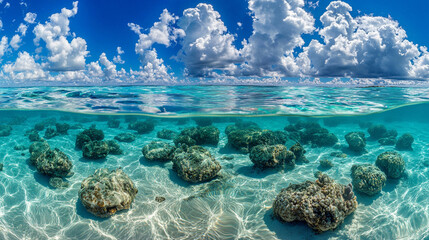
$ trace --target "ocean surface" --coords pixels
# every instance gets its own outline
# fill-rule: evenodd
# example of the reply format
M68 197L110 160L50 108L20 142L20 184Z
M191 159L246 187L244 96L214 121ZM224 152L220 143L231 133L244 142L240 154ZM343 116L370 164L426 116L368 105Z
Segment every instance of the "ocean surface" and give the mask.
M0 239L236 239L429 239L429 88L370 87L366 88L205 86L140 87L60 87L0 88L0 125L10 125L12 130L9 136L0 137L0 161L4 166L0 174ZM351 166L360 163L375 163L378 155L389 150L397 151L405 160L405 172L399 180L388 179L380 194L368 196L355 192L359 206L337 229L318 234L303 222L285 223L273 217L272 204L278 193L289 184L315 180L316 171L323 171L337 182L345 185L351 182ZM254 122L264 129L283 131L286 126L297 121L316 122L337 136L339 142L331 147L318 147L303 144L309 162L297 164L293 169L273 169L259 170L253 167L248 154L243 154L229 147L225 127L241 120ZM172 169L172 162L161 163L149 161L142 156L142 148L155 139L173 144L172 140L159 139L156 134L164 128L178 132L195 125L202 117L220 130L219 145L204 145L222 166L219 177L207 182L194 184L182 180ZM139 190L130 209L118 212L110 218L99 218L86 211L78 197L81 182L99 168L115 169L121 167ZM71 186L63 189L55 189L49 185L49 178L40 174L29 163L29 147L31 143L26 132L40 122L55 123L67 123L72 126L67 135L60 135L46 140L52 148L60 148L72 161L74 175L65 179ZM82 157L82 151L75 149L76 135L93 125L104 131L106 141L121 133L134 133L137 137L133 143L119 142L123 155L108 155L106 159L92 161ZM384 146L369 136L367 129L372 123L396 130L399 136L408 133L414 137L413 150L396 150L394 146ZM350 151L344 135L356 131L364 132L367 139L366 152L359 154ZM140 135L128 128L129 122L148 120L155 122L155 130ZM329 169L320 168L319 161L323 159L328 159L335 165ZM119 120L119 128L108 127L108 120ZM330 156L334 151L346 154L345 158ZM289 138L285 145L289 148L296 142ZM163 202L154 201L156 197L165 197ZM38 132L43 138L45 129Z

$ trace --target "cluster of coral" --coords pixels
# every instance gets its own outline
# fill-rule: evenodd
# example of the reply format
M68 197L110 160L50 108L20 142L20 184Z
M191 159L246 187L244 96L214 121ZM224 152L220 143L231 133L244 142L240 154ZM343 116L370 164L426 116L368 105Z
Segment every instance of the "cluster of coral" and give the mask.
M405 170L405 162L400 154L396 152L392 151L388 151L379 155L376 160L375 165L371 164L359 164L353 165L351 169L351 173L352 181L353 185L357 191L367 195L372 196L380 193L386 182L387 178L396 179L401 178Z
M320 172L316 174L317 180L294 184L281 190L275 199L273 205L274 215L284 222L304 221L317 232L321 232L337 228L341 222L357 208L357 202L353 191L372 196L379 194L388 180L401 178L405 170L405 161L399 153L394 151L388 151L379 155L374 164L354 164L351 169L351 182L348 186L337 183L327 175ZM276 168L292 168L297 164L309 162L304 147L333 147L341 150L338 137L314 121L293 121L281 131L262 129L256 123L248 121L236 121L225 128L227 147L242 154L248 154L248 158L255 168L262 170ZM172 162L172 170L183 180L192 183L212 181L213 185L218 183L222 167L220 163L209 150L212 146L217 146L222 138L220 130L213 125L214 118L192 118L198 126L183 128L178 132L164 128L156 133L157 140L146 143L140 150L147 161ZM119 168L113 171L102 168L83 180L78 194L83 206L91 213L99 217L108 217L123 209L129 209L138 191L131 179ZM36 124L26 134L31 143L29 148L30 156L29 162L39 173L50 177L49 184L55 188L67 188L70 184L65 178L72 176L73 163L66 154L57 148L52 148L45 139L68 134L69 129L81 129L82 125L71 126L66 123L57 123L55 117ZM120 143L133 143L140 134L147 134L155 130L155 122L151 119L140 121L134 116L127 116L128 129L133 131L119 133L111 140L105 140L105 133L93 125L77 134L75 144L76 150L82 150L82 156L87 159L104 159L110 154L116 155L123 154ZM397 150L411 150L414 139L410 134L404 134L397 139L398 133L394 130L388 130L382 125L367 125L368 141L376 140L382 145L395 145ZM351 131L344 136L350 151L360 154L366 153L367 139L363 131ZM105 116L100 116L98 121L106 121L109 128L121 128L121 121ZM319 161L319 169L328 171L336 165L329 159L321 157ZM9 125L0 125L0 137L10 135L13 128ZM346 154L338 150L330 153L330 157L347 158ZM336 119L325 120L325 125L339 124ZM27 150L26 146L16 145L15 150ZM167 199L159 196L155 200L160 203ZM221 159L232 161L235 157L225 156ZM178 124L187 123L187 119L179 119Z
M95 128L95 124L92 127L83 131L77 135L75 143L75 147L82 150L83 156L84 158L93 160L102 159L106 158L108 154L119 155L123 153L123 152L118 143L114 140L110 140L104 141L104 135L103 131Z
M51 118L50 119L46 119L46 120L35 124L34 128L26 132L26 134L31 142L39 141L43 138L40 137L40 131L44 131L43 139L49 139L53 138L57 136L66 135L68 135L68 131L73 127L68 124L69 123L58 123L55 118Z
M192 127L184 129L184 130L174 138L174 142L177 147L183 144L188 146L199 145L217 145L219 141L219 138L220 130L213 126L207 126L203 127L197 126L199 127Z
M258 145L272 145L285 144L287 140L287 135L285 132L281 131L261 130L256 123L242 121L226 127L225 132L227 136L228 140L228 145L233 148L243 153L249 153L252 149L254 147Z
M296 122L298 123L288 125L284 128L289 134L292 138L299 142L303 144L308 144L314 147L332 147L338 142L338 138L334 134L329 132L328 129L322 127L316 122L307 121L309 122L300 121Z
M207 181L217 177L218 173L221 169L221 165L211 154L208 150L200 145L217 145L219 141L219 137L220 131L215 127L210 125L208 126L198 126L184 129L180 134L170 131L164 129L157 134L160 139L173 139L175 146L162 141L153 141L143 147L142 152L145 158L150 161L159 161L163 162L168 161L173 161L173 170L177 173L179 177L186 181L194 183Z
M71 176L73 173L71 170L73 166L71 161L68 156L57 148L51 149L49 145L45 140L41 140L31 144L29 149L30 155L30 164L36 167L37 171L41 174L51 177L50 184L57 189L57 185L51 184L52 178L61 179L56 181L62 181L62 178Z
M408 133L406 133L402 135L397 139L398 134L396 130L389 130L383 125L371 125L367 130L370 135L370 137L376 140L381 144L379 145L390 145L395 146L397 150L404 151L412 151L412 145L414 141L414 139L412 135Z

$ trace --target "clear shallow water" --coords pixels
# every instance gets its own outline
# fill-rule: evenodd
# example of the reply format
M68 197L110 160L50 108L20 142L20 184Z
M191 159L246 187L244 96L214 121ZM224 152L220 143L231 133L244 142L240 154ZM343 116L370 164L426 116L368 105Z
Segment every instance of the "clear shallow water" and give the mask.
M172 163L152 163L144 159L141 152L143 146L153 140L157 140L156 133L165 128L177 131L197 124L190 119L183 125L177 125L179 119L155 118L156 123L155 130L148 134L138 135L136 142L120 144L125 154L117 156L109 155L105 161L89 161L82 158L82 152L74 149L76 135L83 129L70 129L68 135L55 137L47 141L53 148L57 147L71 158L75 174L68 180L72 186L66 189L54 189L49 186L47 177L41 175L28 164L29 150L18 151L13 149L15 145L29 146L30 142L25 134L35 123L54 117L59 122L66 122L72 125L79 124L86 128L93 124L104 131L107 140L123 132L134 132L127 129L126 116L119 115L105 116L53 111L40 111L36 109L113 113L126 111L123 105L114 103L118 98L93 98L89 97L67 100L60 98L73 91L92 92L96 90L84 88L63 89L57 94L56 88L44 90L35 97L18 97L30 92L40 92L34 89L2 89L2 108L35 109L30 111L5 110L0 112L1 123L12 123L13 130L9 137L0 137L0 162L4 164L4 170L0 172L0 239L343 239L425 239L429 237L429 103L393 108L423 101L428 96L425 89L378 88L374 89L291 89L261 88L255 97L243 96L251 89L241 89L242 96L236 96L235 106L227 109L232 104L220 100L233 99L211 89L207 91L197 87L180 88L184 97L170 97L161 101L153 96L169 96L161 88L137 90L141 88L127 91L120 87L113 92L131 93L140 91L138 99L146 99L143 106L161 109L166 106L175 106L176 111L166 111L178 115L214 114L218 111L238 115L243 107L252 105L266 114L274 114L267 105L280 112L280 102L291 96L302 95L306 102L300 104L307 114L336 116L332 118L305 117L299 119L317 121L339 138L339 145L332 147L312 148L306 145L308 164L299 164L292 170L284 171L274 170L256 171L248 156L225 147L227 138L224 132L225 127L242 117L223 117L218 114L213 123L221 132L218 146L205 146L216 158L222 166L221 174L223 178L200 184L190 184L180 179L172 170ZM394 146L382 146L376 141L368 139L365 154L357 155L348 150L344 135L352 131L367 131L358 124L368 122L383 124L389 129L396 129L399 134L411 133L414 137L413 151L400 151L406 162L406 176L398 180L388 180L381 193L370 198L356 193L359 207L335 230L316 235L305 223L284 223L272 218L272 202L280 190L290 184L314 179L314 173L319 170L319 159L329 158L336 165L325 172L339 183L347 184L351 181L350 170L352 165L358 163L374 163L377 156L387 150L393 150ZM139 191L131 209L119 213L108 219L99 219L87 212L78 200L78 190L83 179L101 167L113 169L121 166L134 182ZM251 117L242 118L256 122L262 129L281 130L295 119L284 116ZM334 103L333 93L339 96L348 90L344 106L356 107L347 110L339 104L334 107L323 104ZM119 129L108 128L106 118L116 118L121 121ZM341 151L347 154L347 158L330 158L329 153ZM340 116L336 115L338 107L341 114L351 114L374 113L361 116ZM101 106L121 106L118 111L92 107ZM161 204L155 201L155 196L162 196L167 199ZM281 114L292 115L296 113L282 110ZM245 114L260 114L261 112L250 110ZM268 89L272 89L274 97L270 97ZM295 142L289 141L285 144L289 147ZM137 110L128 112L151 113ZM223 156L234 157L227 161ZM42 96L52 97L45 101ZM379 107L370 110L370 105ZM137 118L148 119L146 115ZM109 92L107 88L99 92Z

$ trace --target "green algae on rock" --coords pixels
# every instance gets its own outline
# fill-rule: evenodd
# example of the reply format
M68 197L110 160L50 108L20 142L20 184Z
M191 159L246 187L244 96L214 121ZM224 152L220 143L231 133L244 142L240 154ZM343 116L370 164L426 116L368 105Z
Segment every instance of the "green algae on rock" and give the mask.
M172 160L174 155L175 147L165 142L159 141L153 141L143 147L142 152L145 158L150 161L168 161Z
M125 142L129 143L135 141L136 137L134 134L130 133L121 133L117 135L113 138L116 140L120 142Z
M101 130L95 128L95 125L94 125L90 128L83 131L77 135L75 145L77 149L82 149L82 147L86 144L91 141L100 141L104 139L104 132Z
M123 151L118 143L114 140L107 140L106 142L109 148L109 154L114 155L122 155L123 153Z
M290 167L295 167L295 156L293 152L287 150L286 146L278 144L279 145L258 145L252 148L249 157L253 163L255 167L262 169L270 168L283 167L285 164Z
M183 180L194 183L207 181L212 179L216 177L218 173L221 169L221 166L210 153L209 151L202 147L197 145L189 147L185 145L176 150L174 154L173 163L173 169Z
M10 135L12 130L12 127L9 125L0 125L0 137L5 137Z
M294 153L294 154L296 158L296 162L307 163L310 161L305 157L306 150L303 147L299 142L297 142L292 146L291 146L289 150Z
M365 133L363 132L351 132L344 136L349 146L349 149L355 152L360 153L364 152L365 150L366 142Z
M385 185L386 181L386 175L377 167L371 164L357 164L352 166L351 170L352 182L354 188L358 191L367 195L372 196L380 192Z
M162 129L161 131L157 132L157 138L169 140L172 140L176 138L178 134L178 133L172 130L168 129Z
M109 145L108 145L106 141L102 141L96 140L95 141L91 141L85 144L82 149L83 155L85 158L94 160L106 158L110 151Z
M329 169L335 166L334 165L329 159L321 159L319 162L319 166L324 169Z
M388 151L383 153L378 156L375 164L378 167L385 173L388 178L399 179L402 175L405 170L405 162L400 154L396 152L392 151Z
M174 142L177 147L181 144L185 144L189 146L198 145L217 145L219 141L219 138L220 130L213 126L207 126L203 127L197 126L199 127L193 127L187 128L181 131L181 132L174 140Z
M411 151L413 150L412 145L414 141L414 137L410 134L409 133L405 133L400 137L396 143L396 149L399 150L406 150Z
M37 158L36 163L36 167L38 172L45 175L56 177L64 177L68 176L71 172L73 165L68 156L57 148L53 150L48 150L44 152Z
M30 156L30 164L35 166L38 158L41 155L45 152L51 149L48 143L44 140L41 141L38 141L31 144L29 148Z

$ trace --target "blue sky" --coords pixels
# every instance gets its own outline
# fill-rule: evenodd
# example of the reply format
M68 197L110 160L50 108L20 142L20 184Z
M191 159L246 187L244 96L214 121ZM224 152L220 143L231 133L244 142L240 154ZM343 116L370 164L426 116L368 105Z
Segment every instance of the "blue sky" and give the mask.
M225 81L234 81L238 78L334 77L427 79L429 75L429 55L424 47L429 45L429 32L427 28L429 21L429 2L421 0L410 0L405 3L398 0L385 1L355 0L344 1L264 0L213 0L204 2L192 0L182 1L173 0L139 1L83 0L75 3L67 0L10 1L2 0L0 6L0 17L3 26L0 32L4 44L0 48L1 81L11 84L21 82L99 82L146 83L179 82L189 78L214 79ZM165 31L151 38L151 29L157 21ZM70 10L57 23L49 18L54 14L61 13L63 8ZM23 21L29 12L37 15L34 22ZM163 23L159 19L165 8L164 16L169 20ZM16 29L25 24L26 30L24 34ZM52 36L56 27L63 30ZM124 53L118 55L118 46ZM130 24L135 24L134 32ZM140 38L142 44L136 46Z

